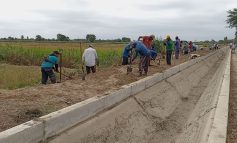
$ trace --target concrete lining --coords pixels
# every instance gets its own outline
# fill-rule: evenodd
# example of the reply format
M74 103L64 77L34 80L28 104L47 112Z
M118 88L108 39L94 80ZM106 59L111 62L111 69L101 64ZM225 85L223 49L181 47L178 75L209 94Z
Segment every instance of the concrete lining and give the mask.
M30 143L39 142L44 140L43 136L44 132L44 126L42 122L38 121L29 121L25 123L17 126L5 131L0 133L0 143Z
M157 123L159 124L167 120L184 101L189 99L190 93L194 87L198 85L200 81L216 63L221 58L225 55L227 49L222 49L199 58L190 61L169 69L163 73L159 73L128 85L124 86L119 90L106 96L100 97L95 97L63 109L40 118L37 124L33 125L26 131L27 127L20 125L16 127L0 133L0 143L11 143L11 139L18 138L18 143L38 142L58 134L74 126L67 134L63 134L51 141L52 143L66 142L61 138L68 139L69 136L71 142L100 142L104 141L108 142L112 142L117 139L117 142L127 142L132 140L132 142L146 142L152 137L147 134L153 134L157 129ZM192 134L191 138L197 142L205 135L204 135L199 132L205 130L207 120L212 118L214 114L212 99L214 98L218 99L219 90L212 90L222 86L222 78L216 78L223 75L223 71L226 67L224 65L229 60L223 60L221 65L215 73L208 87L202 95L209 95L207 96L202 96L193 110L198 112L191 115L186 128L181 135L177 138L176 142L183 142L182 138L188 135L186 131L199 130L196 134ZM96 115L97 116L77 126L76 125ZM97 114L113 106L115 107L105 112ZM196 128L196 123L200 122L203 125ZM203 101L209 101L203 106L201 106ZM199 116L205 113L205 119ZM31 137L32 131L37 133L32 136ZM211 111L212 115L209 115L209 110ZM26 140L30 134L31 138ZM115 106L118 102L120 104ZM32 129L38 129L35 131Z
M210 134L208 138L208 143L225 143L226 141L227 130L228 116L229 95L230 79L230 62L231 56L230 50L228 54L230 55L230 56L228 56L227 62L222 83L218 101L216 109L214 118L211 129Z
M207 141L206 135L209 134L210 128L209 120L212 124L212 119L215 112L215 105L220 91L219 90L222 84L222 78L217 78L222 76L226 60L222 60L221 64L217 63L218 59L216 55L222 53L219 52L211 55L216 56L211 60L212 56L208 56L207 60L209 61L208 65L202 64L201 60L194 61L193 63L198 63L169 78L169 75L172 75L172 70L167 71L167 74L162 77L166 79L143 91L138 93L134 97L129 99L108 111L96 117L84 124L77 126L69 131L52 140L51 143L59 143L64 141L77 142L143 142L153 142L153 138L160 137L158 143L163 136L164 135L158 134L154 137L150 136L159 130L161 130L156 128L163 128L162 124L167 122L167 119L171 118L178 108L190 98L189 95L191 89L193 89L207 73L213 65L220 68L213 69L214 75L210 73L210 80L201 97L195 107L186 124L183 132L174 140L169 140L169 137L162 142L198 142L196 143ZM186 87L189 91L187 94L186 91L178 86L181 84ZM198 69L202 69L203 68L200 73ZM83 135L77 135L83 132ZM185 98L181 97L186 94ZM99 121L100 125L96 126ZM107 119L104 123L103 119ZM174 82L178 80L177 84ZM74 139L71 139L72 135ZM133 108L136 107L136 110Z

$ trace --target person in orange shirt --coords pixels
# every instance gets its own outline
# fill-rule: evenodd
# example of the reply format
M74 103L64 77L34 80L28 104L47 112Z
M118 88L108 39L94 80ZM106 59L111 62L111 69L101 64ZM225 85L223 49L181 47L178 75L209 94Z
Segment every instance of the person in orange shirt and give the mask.
M151 36L139 36L138 41L142 41L145 46L149 49L153 48L152 47L152 43L155 38L155 36L153 35L149 35Z
M152 49L152 45L153 41L155 38L155 36L153 35L149 35L151 36L139 36L138 41L142 41L142 42L146 47L147 49L151 50ZM150 58L148 62L149 66L151 65L150 62Z
M192 52L193 52L193 45L191 40L189 43L189 51Z

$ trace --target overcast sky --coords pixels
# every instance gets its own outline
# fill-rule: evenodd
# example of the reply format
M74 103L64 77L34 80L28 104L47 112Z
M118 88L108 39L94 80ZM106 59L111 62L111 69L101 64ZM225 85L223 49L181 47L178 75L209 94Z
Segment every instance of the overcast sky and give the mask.
M22 35L32 37L34 37L38 34L46 38L55 38L59 32L68 36L72 39L77 38L85 38L86 34L91 33L95 34L98 39L112 39L124 37L129 37L136 40L138 36L154 34L155 36L164 38L168 33L172 37L178 35L181 39L192 40L209 40L213 39L218 40L223 39L225 35L229 38L233 38L234 36L235 29L229 29L225 22L227 14L227 10L232 9L237 7L237 0L0 0L0 37L6 37L10 36L19 37Z

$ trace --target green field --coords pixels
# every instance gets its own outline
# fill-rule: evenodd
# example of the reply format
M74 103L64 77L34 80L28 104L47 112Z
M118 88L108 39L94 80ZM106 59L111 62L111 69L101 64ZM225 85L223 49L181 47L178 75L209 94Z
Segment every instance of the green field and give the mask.
M12 64L19 65L40 65L42 61L42 59L53 51L56 50L63 49L63 66L66 67L70 68L74 68L78 67L79 64L81 64L81 59L80 44L78 43L66 43L50 42L46 43L36 42L0 42L0 61ZM95 43L93 45L97 51L101 66L109 66L113 64L117 64L121 62L122 52L123 48L125 44L109 43ZM83 52L86 47L87 49L88 44L84 43L82 43L82 50Z
M40 65L44 57L51 53L55 50L63 49L63 67L77 69L79 72L81 69L81 56L80 43L74 43L44 42L0 42L0 62L4 64L0 64L0 89L14 89L32 85L39 84L41 78ZM109 43L95 43L93 45L97 51L98 56L100 61L100 67L108 67L112 65L116 65L121 63L122 51L125 44ZM88 44L82 42L82 51L87 48Z
M35 85L40 83L41 76L40 69L39 67L33 66L21 66L4 64L0 64L0 89L13 89L20 88L22 87Z

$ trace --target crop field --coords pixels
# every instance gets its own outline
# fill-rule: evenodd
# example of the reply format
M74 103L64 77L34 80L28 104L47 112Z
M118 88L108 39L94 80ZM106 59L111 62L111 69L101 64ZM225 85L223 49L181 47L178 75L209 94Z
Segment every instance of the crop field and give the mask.
M5 64L0 64L0 89L12 89L19 88L32 85L38 84L40 80L40 68L35 66L21 66Z
M46 43L36 42L1 42L0 45L0 61L12 64L19 65L39 65L42 61L43 57L44 57L51 53L52 51L62 49L63 51L63 66L65 67L72 68L76 68L81 62L81 58L80 43L56 43L50 42ZM98 56L99 57L101 66L109 66L113 64L118 64L119 62L120 64L122 51L125 44L107 43L96 43L92 45L96 48ZM86 43L82 43L81 47L83 52L85 48L87 48L88 44Z
M36 42L0 42L0 62L4 64L0 64L0 89L14 89L32 85L39 84L41 76L40 67L39 67L41 63L43 58L53 52L51 51L62 49L63 51L63 65L64 69L67 68L77 69L77 71L81 72L81 56L80 43L59 43L53 42L55 43L50 42L46 43ZM107 67L120 64L121 62L122 51L125 44L107 43L96 43L92 45L96 48L100 63L100 67ZM82 53L88 45L87 43L82 43L81 48L82 46Z

